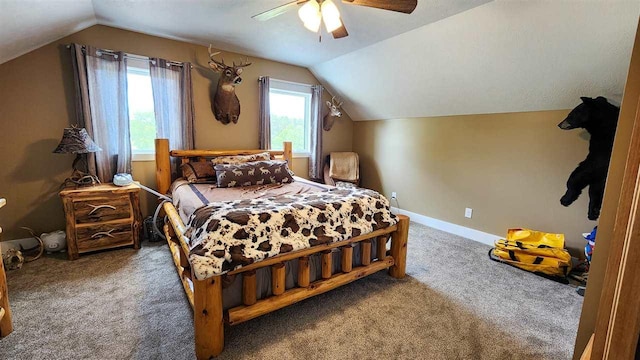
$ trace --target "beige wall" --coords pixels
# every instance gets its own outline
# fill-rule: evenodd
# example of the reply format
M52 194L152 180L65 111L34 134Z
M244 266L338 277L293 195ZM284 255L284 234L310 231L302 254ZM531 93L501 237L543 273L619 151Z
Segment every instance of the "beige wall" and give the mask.
M569 110L536 112L421 118L363 122L354 122L354 151L360 152L362 167L362 178L365 186L380 190L386 197L396 190L401 208L413 212L497 235L504 235L508 227L524 227L565 234L567 246L577 255L585 244L580 234L591 230L595 223L587 220L588 197L586 193L568 208L561 206L559 200L564 193L566 180L573 169L586 157L588 146L588 134L581 130L563 131L556 126L567 114ZM463 216L466 207L473 208L473 216L470 220Z
M244 82L236 90L243 109L238 124L225 126L215 120L210 108L210 90L217 82L217 76L207 66L208 55L206 47L103 26L93 26L0 65L0 176L0 196L7 198L8 205L0 211L0 222L6 232L2 239L18 238L27 236L18 226L29 226L40 232L64 228L62 207L57 195L58 186L70 172L73 156L50 153L59 141L63 128L75 123L73 80L68 52L64 45L73 42L171 60L192 62L195 111L196 147L201 148L234 149L258 147L258 102L257 77L264 75L279 79L307 83L318 83L317 79L305 68L251 57L252 65L243 72ZM325 151L350 151L352 147L352 122L347 116L338 120L331 132L325 132ZM133 166L134 177L152 188L155 184L153 162L137 162ZM293 169L300 175L307 174L307 159L294 159ZM143 206L147 214L153 202L152 197L146 196ZM239 59L239 54L223 53L225 60Z

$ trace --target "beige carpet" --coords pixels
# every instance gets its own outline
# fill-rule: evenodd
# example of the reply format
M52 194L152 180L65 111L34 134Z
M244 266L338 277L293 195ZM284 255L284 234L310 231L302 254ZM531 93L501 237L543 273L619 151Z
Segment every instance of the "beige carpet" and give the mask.
M410 230L408 277L403 280L394 280L382 272L317 297L235 327L227 328L224 359L561 359L570 359L582 301L573 288L488 260L488 246L412 223ZM193 359L192 315L165 245L144 243L142 250L124 249L91 254L71 263L62 257L47 257L8 274L9 293L13 311L15 332L0 342L0 359Z

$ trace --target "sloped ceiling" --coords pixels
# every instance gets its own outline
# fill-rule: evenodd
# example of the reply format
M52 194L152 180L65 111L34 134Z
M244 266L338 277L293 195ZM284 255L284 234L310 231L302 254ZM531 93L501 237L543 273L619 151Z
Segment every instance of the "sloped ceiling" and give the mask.
M317 35L303 28L296 11L291 11L265 22L254 20L252 16L292 0L215 0L186 2L181 0L144 1L94 0L94 7L100 24L207 45L211 42L217 48L306 67L325 61L421 26L434 22L490 1L486 0L419 0L416 10L410 15L335 2L340 8L342 18L350 35L344 39L335 40L324 32L321 43Z
M71 1L65 0L0 0L0 64L19 56L58 39L96 24L97 21L91 0L75 0Z
M321 82L345 99L345 111L355 120L368 120L470 114L530 111L572 108L579 103L579 96L597 96L620 97L624 87L640 9L640 1L513 1L497 0L311 67L312 71Z
M26 52L94 24L100 24L203 45L213 44L215 48L307 67L367 46L402 33L467 10L492 0L420 0L416 9L411 15L346 4L336 1L350 35L344 39L335 40L324 32L321 43L317 35L303 28L295 9L265 22L254 20L251 16L291 1L286 0L78 0L0 0L0 64Z

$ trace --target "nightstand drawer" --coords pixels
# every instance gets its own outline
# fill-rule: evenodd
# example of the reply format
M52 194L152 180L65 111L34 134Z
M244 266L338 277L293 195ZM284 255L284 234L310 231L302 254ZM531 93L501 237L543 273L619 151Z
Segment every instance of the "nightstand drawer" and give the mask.
M131 222L124 222L126 223L105 224L92 226L78 227L76 230L76 240L78 251L81 252L96 250L100 249L134 244L133 230Z
M76 223L81 224L86 223L110 221L113 220L130 218L131 214L131 208L128 194L124 196L103 197L87 199L82 199L74 200L73 204Z

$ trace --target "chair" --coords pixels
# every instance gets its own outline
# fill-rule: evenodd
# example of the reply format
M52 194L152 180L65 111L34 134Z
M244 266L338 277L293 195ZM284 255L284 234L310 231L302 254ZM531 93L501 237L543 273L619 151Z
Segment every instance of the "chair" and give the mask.
M359 167L359 158L357 153L353 152L332 152L325 158L324 173L324 180L326 184L335 186L339 182L345 182L353 184L356 186L360 186Z

